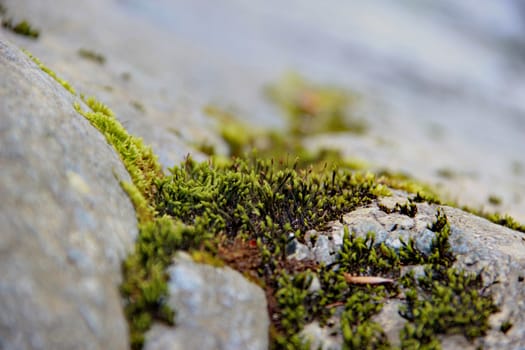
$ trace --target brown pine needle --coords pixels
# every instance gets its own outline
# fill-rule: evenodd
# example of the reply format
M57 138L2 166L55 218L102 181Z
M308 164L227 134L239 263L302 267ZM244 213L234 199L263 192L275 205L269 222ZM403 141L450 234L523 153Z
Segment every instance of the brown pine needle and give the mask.
M355 284L383 284L392 283L395 281L392 279L375 276L353 276L348 273L343 273L343 275L345 279L348 283Z

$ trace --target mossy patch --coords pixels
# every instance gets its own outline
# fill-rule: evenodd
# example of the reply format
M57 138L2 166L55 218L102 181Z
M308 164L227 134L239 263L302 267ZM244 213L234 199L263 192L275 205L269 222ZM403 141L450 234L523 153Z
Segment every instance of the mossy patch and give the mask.
M291 126L290 131L292 135L305 136L320 133L349 132L360 134L366 132L367 126L364 120L356 118L350 114L351 107L357 100L357 95L334 86L324 86L310 82L299 75L294 73L288 73L278 83L268 86L266 92L268 97L283 111Z
M89 49L81 48L77 51L77 52L79 56L85 59L89 60L98 64L103 65L106 61L106 60L105 56L99 53Z
M284 135L275 134L275 139L282 143L277 155L270 145L260 153L244 153L246 149L258 144L259 138L254 136L230 143L231 152L237 159L216 158L200 164L189 158L179 166L171 167L169 175L163 175L153 152L138 139L128 134L108 107L93 98L81 98L90 109L86 111L78 101L74 107L106 136L107 141L118 151L134 183L124 185L137 210L139 233L135 248L123 264L124 280L121 287L125 310L129 323L132 348L142 348L145 333L156 319L173 325L175 311L167 307L167 268L178 250L188 250L197 261L219 265L223 262L237 269L265 289L271 321L271 349L300 349L309 346L299 334L306 323L317 319L323 325L332 315L339 315L344 349L391 348L381 327L371 319L380 311L385 300L405 294L406 304L402 311L408 323L401 335L403 348L438 346L436 334L465 334L471 339L484 334L487 328L487 318L495 309L489 295L481 295L479 276L470 276L451 267L454 260L448 241L450 230L446 216L440 211L430 228L435 234L430 255L419 252L411 239L397 252L383 244L376 244L373 233L363 238L346 231L341 250L334 265L320 265L313 261L287 260L286 251L291 235L304 243L304 233L310 229L322 229L331 221L388 193L385 183L416 190L406 179L378 178L373 175L353 171L340 160L338 166L330 165L328 153L311 157L306 161L290 160L290 154L302 147L294 142L289 146ZM373 284L353 284L347 276L381 276L401 283ZM426 264L425 277L416 279L412 274L401 278L401 267L417 264ZM410 216L415 215L414 205L409 204L396 207L399 212ZM39 63L41 68L75 95L73 88ZM434 198L423 189L417 188L419 201ZM474 320L468 310L471 306L480 311ZM452 300L457 309L451 311L446 304ZM316 278L320 288L310 288ZM420 330L420 323L425 323L425 331ZM293 151L284 153L288 146Z
M10 18L2 19L2 26L7 29L17 34L33 39L37 39L40 34L40 30L36 29L26 20L24 20L17 22Z
M481 292L482 285L480 276L467 273L453 268L448 268L434 265L426 268L423 276L417 278L412 274L406 274L400 282L405 290L406 301L399 313L409 321L401 331L401 343L403 349L432 349L439 348L438 334L456 334L465 336L470 341L485 334L489 327L488 320L489 316L497 310L490 296Z
M144 146L142 139L129 135L122 125L107 106L92 97L86 98L81 98L91 110L83 110L80 103L75 103L74 107L76 111L82 115L92 123L106 138L108 143L112 145L120 156L132 179L133 183L148 202L152 200L156 192L156 186L155 181L163 176L162 169L150 146Z

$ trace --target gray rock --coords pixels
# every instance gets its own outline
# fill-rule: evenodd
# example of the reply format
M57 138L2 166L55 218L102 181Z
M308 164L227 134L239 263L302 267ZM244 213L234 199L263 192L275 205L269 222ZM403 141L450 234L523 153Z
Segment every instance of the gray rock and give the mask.
M350 232L363 237L369 232L376 232L376 243L382 242L395 249L399 249L401 245L400 238L406 242L410 237L415 240L416 248L425 254L430 252L432 240L436 235L427 228L434 222L438 209L442 209L447 216L451 227L450 245L457 258L454 266L482 276L485 291L490 292L500 311L492 316L489 320L491 327L486 336L476 340L472 345L461 336L439 336L443 349L474 348L479 346L485 349L525 349L525 234L492 223L484 219L455 208L418 203L418 214L413 218L397 213L385 214L377 204L356 210L344 216L343 222ZM316 232L317 240L312 250L316 259L321 262L331 261L339 246L330 244L330 238L343 235L344 226L335 222L326 232ZM387 303L374 320L381 324L392 345L399 344L399 331L406 321L397 314L398 303ZM333 346L334 338L326 334L330 333L313 324L308 326L305 336L317 345L331 344L329 348ZM407 202L408 194L396 191L393 197L401 203ZM500 331L500 327L503 322L509 322L513 325L506 334ZM417 276L423 273L421 265L403 269L403 271L414 270ZM388 209L393 207L391 198L386 200Z
M340 331L338 327L333 327L337 324L335 321L331 322L326 327L321 327L317 321L311 323L306 325L301 332L300 335L304 341L309 342L311 349L322 350L337 350L341 349L342 340L342 336Z
M334 262L336 257L330 244L328 237L321 234L317 239L315 245L313 249L313 253L316 260L321 263L328 265Z
M176 349L237 349L241 350L248 349L252 350L268 348L268 333L269 321L265 296L261 288L243 278L241 274L229 268L219 268L193 262L185 253L179 253L174 263L168 270L170 278L169 285L169 298L168 303L176 312L175 328L162 327L156 324L146 335L145 350Z
M300 242L295 238L287 244L286 251L287 255L287 259L303 260L308 259L313 259L313 254L309 248L304 244Z
M458 257L457 266L476 273L481 273L484 285L492 295L500 311L491 317L490 322L492 327L488 335L481 340L482 347L486 349L525 349L525 234L492 223L486 220L454 208L446 207L444 209L452 228L451 244ZM513 323L512 328L506 333L500 332L500 326L505 321Z
M399 337L399 334L405 324L405 320L399 315L399 306L401 305L401 301L393 299L386 302L383 306L382 310L376 315L372 319L373 321L378 323L382 328L390 342L391 346L400 346L401 344Z
M120 263L132 246L137 230L134 210L118 179L129 181L129 177L118 157L101 134L72 109L74 97L30 61L26 55L5 40L0 33L0 275L0 349L125 349L129 347L127 325L123 315L118 287L121 278Z

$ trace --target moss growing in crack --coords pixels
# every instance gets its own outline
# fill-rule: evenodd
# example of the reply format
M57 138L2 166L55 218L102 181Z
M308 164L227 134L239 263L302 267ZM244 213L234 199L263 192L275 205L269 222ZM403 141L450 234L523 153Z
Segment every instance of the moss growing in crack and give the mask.
M333 265L327 266L312 264L310 270L292 275L286 274L279 276L276 293L278 306L276 314L272 313L278 331L273 338L273 349L298 349L306 347L300 332L305 324L317 319L323 326L337 309L341 316L341 328L339 332L344 340L343 349L388 348L388 343L379 325L370 319L381 310L383 301L398 294L396 285L385 286L379 285L354 285L347 279L347 275L360 276L369 276L375 274L393 277L398 276L400 269L399 258L393 250L383 245L375 245L373 234L369 235L365 238L357 237L346 232L342 249ZM309 289L315 275L320 284L320 289Z
M424 275L416 279L413 274L408 274L403 278L401 283L405 289L406 303L400 312L409 322L405 326L401 334L402 347L407 349L418 348L439 348L439 343L436 336L440 334L457 334L464 335L468 340L472 340L485 334L489 327L488 320L489 316L497 310L490 296L484 295L480 292L482 285L480 276L469 274L454 268L448 268L434 265L426 268Z
M349 233L346 227L344 235L343 244L339 253L339 257L337 261L340 271L360 276L379 276L391 278L398 278L400 271L400 260L398 255L391 249L386 247L384 243L377 245L375 243L375 238L373 233L369 233L365 238L361 237L357 237Z
M341 331L343 338L343 345L342 349L347 350L374 349L392 349L384 332L379 324L370 319L381 310L384 297L381 293L370 293L370 291L358 290L346 300L341 318Z
M144 145L142 139L129 135L120 122L115 117L113 113L107 106L91 97L82 99L89 106L91 110L83 110L79 102L74 104L75 110L91 122L106 138L109 144L113 146L121 158L132 179L133 183L148 202L152 199L155 194L156 190L155 180L163 176L161 167L151 148Z
M192 237L193 231L183 225L177 225L170 217L162 217L152 221L140 224L139 234L135 247L134 253L128 256L123 265L124 280L121 286L121 292L125 300L125 313L129 323L132 349L140 349L144 341L144 334L151 326L154 319L161 320L173 325L174 313L166 305L163 300L167 297L167 281L168 277L165 270L170 263L174 252L183 247L188 236Z
M279 288L275 294L280 311L280 324L281 334L277 335L274 340L274 347L279 348L302 349L309 349L308 345L298 334L310 317L305 301L309 296L308 289L312 281L313 275L308 271L290 276L285 272L277 278L277 283Z
M46 66L37 58L27 51L24 51L25 54L43 71L51 77L61 85L65 89L71 93L71 94L76 96L76 92L68 82L63 79L59 77L58 77L56 73Z
M123 185L123 188L127 191L137 210L139 221L150 221L154 214L154 210L149 204L156 190L154 180L163 176L163 174L159 163L151 148L144 145L141 139L134 136L130 135L116 118L112 110L106 105L92 97L86 98L81 94L81 98L90 110L84 110L79 102L75 102L73 106L76 111L87 119L105 136L108 143L112 145L119 155L130 175L132 179L132 184ZM76 92L68 82L57 76L57 74L45 65L37 58L27 51L23 52L43 71L50 76L74 96L78 96Z
M446 215L439 210L435 221L429 228L437 234L432 242L432 249L430 255L425 256L415 251L413 241L409 242L400 253L402 260L407 259L413 260L419 264L426 264L424 275L418 278L414 277L413 271L403 276L400 281L406 297L406 302L399 313L409 321L402 330L401 335L402 348L411 349L421 348L428 349L440 348L439 342L437 338L437 334L463 334L470 340L484 335L488 327L488 317L497 310L490 296L481 294L482 283L480 275L474 275L452 267L455 259L450 249L450 245L448 241L450 229Z
M163 177L161 167L151 149L143 144L141 139L128 134L109 107L94 98L81 98L89 109L85 110L79 101L74 103L74 109L88 120L102 133L117 152L131 177L132 183L121 182L122 187L128 194L135 207L139 224L139 234L134 252L128 256L123 265L123 281L121 291L125 301L125 312L130 328L131 347L135 349L141 348L144 340L144 332L148 330L154 318L173 324L174 313L164 302L167 296L167 280L166 269L170 262L173 252L178 249L188 249L197 245L199 236L194 229L175 222L170 218L157 216L153 204L153 198L156 193L156 182ZM59 77L35 57L26 52L29 57L43 70L73 95L77 96L71 85Z

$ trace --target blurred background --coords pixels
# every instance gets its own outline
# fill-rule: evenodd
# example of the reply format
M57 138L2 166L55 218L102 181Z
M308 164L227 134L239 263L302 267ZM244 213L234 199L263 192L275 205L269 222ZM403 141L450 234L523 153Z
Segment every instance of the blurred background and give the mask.
M338 86L353 92L358 98L352 106L352 115L367 122L366 132L318 135L307 140L309 147L338 148L347 156L364 160L372 168L404 173L436 186L446 195L464 205L510 214L525 222L525 2L518 0L464 0L460 1L400 0L343 1L283 0L248 1L236 0L95 0L82 2L67 0L2 0L7 16L27 20L42 32L37 41L23 38L4 31L0 34L28 49L81 91L98 96L113 108L130 132L141 136L154 147L164 165L171 166L192 150L189 145L202 139L219 141L202 107L211 104L234 112L239 118L255 126L279 128L284 126L283 116L264 96L264 87L279 80L287 72L293 71L311 81ZM97 53L105 59L97 64L78 58L81 49Z

